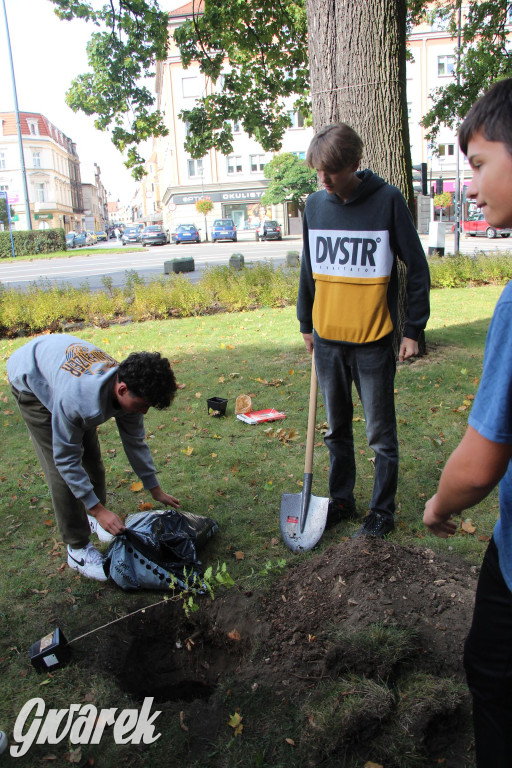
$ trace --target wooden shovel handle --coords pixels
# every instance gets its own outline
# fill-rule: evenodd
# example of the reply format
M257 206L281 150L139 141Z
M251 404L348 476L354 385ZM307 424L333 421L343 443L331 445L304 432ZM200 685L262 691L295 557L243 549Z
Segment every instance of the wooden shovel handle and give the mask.
M317 398L318 384L315 364L314 351L312 357L310 391L309 408L306 443L305 474L310 474L312 471L316 418Z

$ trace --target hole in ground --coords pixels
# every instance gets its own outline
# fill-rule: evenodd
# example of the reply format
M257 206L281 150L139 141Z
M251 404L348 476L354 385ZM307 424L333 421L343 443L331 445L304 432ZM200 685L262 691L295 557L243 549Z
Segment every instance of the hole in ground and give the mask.
M224 636L215 630L206 612L201 611L186 620L181 606L166 603L162 610L154 611L152 616L135 617L130 623L110 634L108 640L109 648L104 648L105 658L109 658L109 671L117 680L119 687L138 701L151 696L159 703L171 701L190 701L209 698L213 693L221 676L238 670L245 650L241 645L226 644Z

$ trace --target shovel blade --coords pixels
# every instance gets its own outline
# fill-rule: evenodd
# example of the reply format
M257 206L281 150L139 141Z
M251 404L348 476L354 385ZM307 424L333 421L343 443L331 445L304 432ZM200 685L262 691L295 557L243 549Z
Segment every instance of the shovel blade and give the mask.
M302 494L282 494L280 517L280 528L283 539L288 548L294 552L311 550L320 539L325 529L329 499L317 497L311 494L309 500L307 514L302 532L300 523L302 503Z

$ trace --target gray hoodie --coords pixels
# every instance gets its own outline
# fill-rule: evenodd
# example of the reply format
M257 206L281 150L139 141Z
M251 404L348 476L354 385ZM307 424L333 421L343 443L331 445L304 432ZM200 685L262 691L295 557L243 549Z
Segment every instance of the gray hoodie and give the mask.
M7 362L7 371L10 384L20 392L34 395L52 414L53 452L56 467L76 498L80 498L88 509L100 501L94 492L90 479L82 464L82 441L84 432L101 424L114 416L126 455L133 469L148 490L158 485L154 463L146 441L142 414L123 412L111 394L119 364L109 355L90 343L70 335L56 334L37 337L14 352Z

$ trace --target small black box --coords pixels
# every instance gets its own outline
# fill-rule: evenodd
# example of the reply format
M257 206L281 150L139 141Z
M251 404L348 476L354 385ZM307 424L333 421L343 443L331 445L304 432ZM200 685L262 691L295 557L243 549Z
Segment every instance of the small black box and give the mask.
M61 630L58 627L50 633L39 640L30 647L30 659L33 666L39 671L49 671L65 665L71 656L71 650Z

